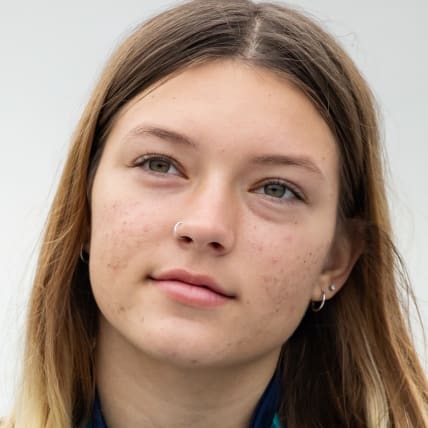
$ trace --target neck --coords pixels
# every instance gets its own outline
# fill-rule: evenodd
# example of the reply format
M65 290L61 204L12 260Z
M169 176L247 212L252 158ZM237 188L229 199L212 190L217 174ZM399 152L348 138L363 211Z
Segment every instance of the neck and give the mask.
M103 324L98 338L96 357L96 370L97 386L103 412L108 428L120 428L130 426L140 426L146 428L158 428L162 427L177 428L184 426L190 428L216 428L220 426L226 428L247 428L257 404L273 374L278 356L270 357L269 364L246 363L227 367L206 368L202 367L178 367L151 357L133 347L111 327Z

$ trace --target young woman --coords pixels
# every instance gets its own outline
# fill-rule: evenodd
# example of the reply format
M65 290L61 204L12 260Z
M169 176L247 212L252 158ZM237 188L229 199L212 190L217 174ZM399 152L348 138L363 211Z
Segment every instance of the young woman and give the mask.
M382 158L373 96L355 66L334 39L307 17L285 6L241 0L193 0L167 11L139 27L113 55L92 95L78 127L49 218L30 303L23 381L15 409L5 426L19 428L96 427L135 427L310 428L321 427L420 428L428 426L426 381L411 341L401 300L411 294L392 243L382 171Z

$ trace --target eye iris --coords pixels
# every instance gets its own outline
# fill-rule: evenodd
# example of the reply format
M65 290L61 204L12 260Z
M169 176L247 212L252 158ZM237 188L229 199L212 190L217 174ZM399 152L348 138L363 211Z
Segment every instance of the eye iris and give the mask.
M286 192L286 188L284 185L278 184L268 184L264 186L265 193L270 196L280 198L284 196Z
M150 160L148 165L150 170L157 172L165 173L169 171L170 166L169 162L166 161L161 159L153 159L155 160Z

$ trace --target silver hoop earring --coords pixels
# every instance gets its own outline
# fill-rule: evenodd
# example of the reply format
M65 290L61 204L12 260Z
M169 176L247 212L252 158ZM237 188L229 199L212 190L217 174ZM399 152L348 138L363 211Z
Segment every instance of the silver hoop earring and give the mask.
M88 264L89 262L89 254L84 251L83 244L82 245L80 251L80 257L81 261L85 264ZM85 255L86 253L86 257Z
M179 226L183 224L183 222L181 221L179 221L174 225L173 230L173 234L175 238L179 239L181 237L178 234L178 230Z
M317 312L322 311L320 310L324 307L326 300L326 294L324 290L322 290L322 299L318 307L316 302L312 302L311 304L311 308L313 312Z

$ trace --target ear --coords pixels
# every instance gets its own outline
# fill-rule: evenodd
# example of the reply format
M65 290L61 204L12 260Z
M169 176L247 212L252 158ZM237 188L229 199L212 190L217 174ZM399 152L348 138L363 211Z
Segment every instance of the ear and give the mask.
M312 301L318 301L322 300L323 290L326 294L326 299L330 299L341 289L346 282L354 266L364 249L364 229L361 221L354 219L349 219L337 225L335 235L328 254L323 270L320 275L318 283L314 288L312 296Z

